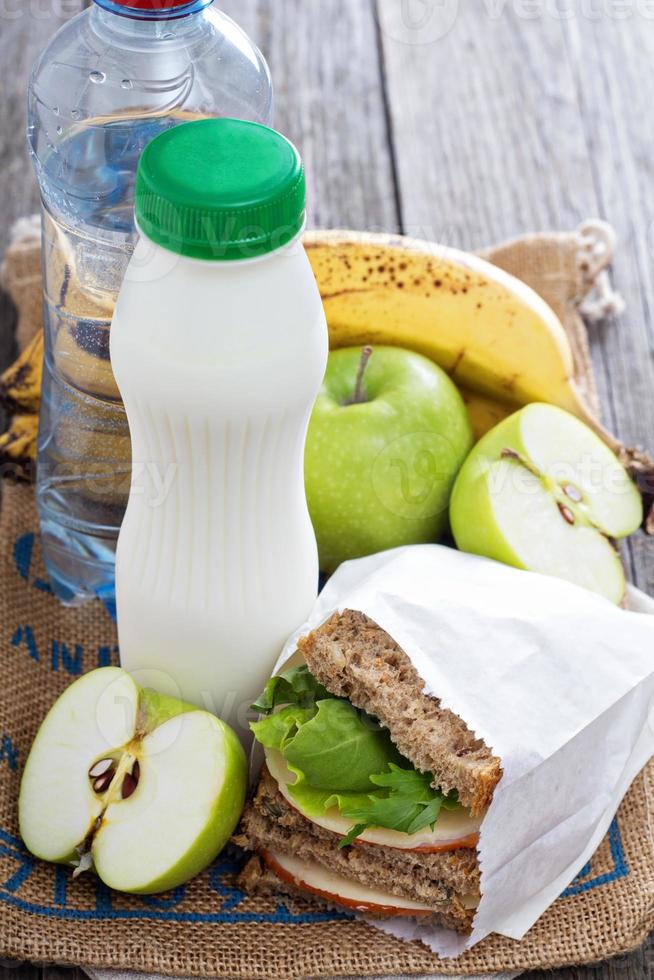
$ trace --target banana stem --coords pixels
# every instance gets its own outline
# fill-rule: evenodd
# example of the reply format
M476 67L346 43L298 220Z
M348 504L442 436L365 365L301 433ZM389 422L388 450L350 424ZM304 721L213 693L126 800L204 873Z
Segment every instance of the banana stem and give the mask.
M369 345L365 345L362 349L356 377L355 386L353 395L348 404L355 404L367 401L363 385L364 374L368 363L373 352L373 348Z

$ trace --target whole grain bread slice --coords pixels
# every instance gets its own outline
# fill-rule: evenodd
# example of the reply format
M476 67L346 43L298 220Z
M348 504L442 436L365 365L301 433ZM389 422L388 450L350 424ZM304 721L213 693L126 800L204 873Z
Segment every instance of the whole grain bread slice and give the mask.
M424 684L409 658L388 633L361 612L345 610L331 616L323 625L300 639L298 646L314 676L334 695L348 698L354 705L374 716L387 728L398 749L417 769L434 775L434 784L446 793L456 789L461 803L475 815L482 813L491 801L494 790L502 775L500 761L457 715L442 706L439 699L424 693Z
M476 848L463 848L448 852L427 853L367 844L339 848L341 838L336 834L310 821L289 804L279 790L276 782L264 766L255 794L245 810L233 842L248 850L258 851L270 849L295 856L303 860L315 861L331 871L412 900L440 906L449 903L456 896L475 894L479 892L479 873Z
M237 883L241 889L251 894L273 897L283 895L310 901L329 908L339 908L338 904L294 886L282 880L268 868L260 855L255 854L247 861L240 874ZM456 931L465 934L470 934L474 912L463 908L457 900L452 901L430 915L420 917L420 922ZM366 912L366 918L381 918L385 916Z

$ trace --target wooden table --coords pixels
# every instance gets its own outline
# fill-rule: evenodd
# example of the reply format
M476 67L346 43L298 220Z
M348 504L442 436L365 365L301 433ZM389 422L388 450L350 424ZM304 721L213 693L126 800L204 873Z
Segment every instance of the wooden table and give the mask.
M217 0L258 42L268 57L276 86L276 125L301 146L309 178L310 225L397 231L472 249L530 230L572 230L585 218L599 216L611 221L620 236L613 277L628 306L619 322L605 322L593 328L593 358L607 424L625 443L654 446L654 327L649 310L654 298L654 3L640 0L323 0ZM25 84L30 64L58 24L84 7L84 0L6 0L0 7L0 208L0 248L4 248L12 220L37 208L37 194L24 147ZM555 978L644 980L654 978L653 941L638 952L595 967L555 971ZM638 535L628 549L631 578L654 595L654 542ZM80 980L69 970L4 963L2 980ZM13 313L7 301L0 303L0 358L6 360L11 349Z

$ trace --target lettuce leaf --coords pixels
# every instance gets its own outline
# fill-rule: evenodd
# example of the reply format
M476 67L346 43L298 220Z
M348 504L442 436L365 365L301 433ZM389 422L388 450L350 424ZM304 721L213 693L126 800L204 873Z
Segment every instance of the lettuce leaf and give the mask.
M275 676L268 681L261 695L251 706L252 710L262 714L270 714L278 705L287 704L298 704L304 706L309 706L318 700L332 697L310 672L306 663Z
M306 709L293 704L251 725L256 738L266 747L278 749L293 770L301 773L312 788L330 793L363 793L376 790L370 776L386 771L390 762L401 763L402 759L388 736L388 732L364 713L359 712L348 701L337 699L323 699Z
M371 775L386 771L390 762L400 762L401 758L390 739L386 730L368 716L358 711L347 700L318 700L316 715L301 727L293 739L287 743L283 754L290 765L302 771L307 781L312 787L337 793L375 791Z
M347 846L368 827L382 827L410 834L434 824L442 807L449 809L459 806L456 794L445 795L431 786L432 775L418 772L397 750L388 731L369 715L355 708L348 700L331 696L311 674L305 665L273 678L253 707L267 716L249 725L263 747L279 750L296 779L286 788L305 815L316 818L335 806L353 825L339 846Z
M256 738L264 747L277 749L285 755L285 748L295 737L304 724L311 720L315 715L317 710L316 706L302 707L298 705L291 705L276 713L249 724Z
M335 807L342 813L342 808L363 809L369 804L369 798L367 793L346 792L334 793L327 791L313 788L307 781L301 771L289 766L290 770L296 775L296 781L286 787L304 815L310 818L318 818L322 816L329 810Z
M442 807L450 810L458 807L458 797L454 792L448 796L430 786L431 776L427 773L421 773L414 769L405 770L390 762L388 773L371 776L371 783L388 791L387 795L369 793L367 802L362 806L345 801L340 808L342 816L356 822L341 842L340 847L348 845L368 827L373 826L384 827L409 834L414 834L425 827L434 825Z

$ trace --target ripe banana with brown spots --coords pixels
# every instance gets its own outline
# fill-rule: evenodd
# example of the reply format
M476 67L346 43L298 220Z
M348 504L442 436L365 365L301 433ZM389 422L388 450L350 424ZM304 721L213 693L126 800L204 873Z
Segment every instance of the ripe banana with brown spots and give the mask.
M38 413L41 391L44 340L43 331L39 330L31 341L15 361L0 377L0 403L9 413Z
M10 420L9 427L4 433L0 434L0 474L4 477L23 480L32 480L36 454L36 448L38 424L38 415L34 413L14 415Z
M571 347L562 324L547 304L527 285L477 256L414 239L338 231L309 233L304 240L325 307L332 347L354 346L365 343L404 346L432 358L461 387L500 402L521 405L531 401L548 401L581 416L587 414L576 385Z
M9 417L7 430L0 435L0 468L3 476L22 479L31 479L35 462L38 422L38 414L41 390L43 357L43 331L39 330L33 339L16 360L0 377L0 404L5 410Z

